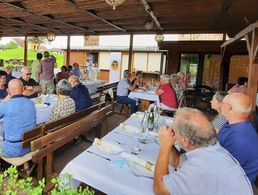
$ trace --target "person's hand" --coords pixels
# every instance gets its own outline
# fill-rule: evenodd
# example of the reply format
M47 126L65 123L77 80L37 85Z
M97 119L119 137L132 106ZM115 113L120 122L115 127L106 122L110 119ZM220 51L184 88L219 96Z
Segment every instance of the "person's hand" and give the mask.
M176 140L175 136L175 132L172 130L173 129L165 126L162 126L159 130L160 146L161 150L163 147L163 149L167 149L169 150L175 142Z
M159 81L156 83L158 89L161 85L161 82Z

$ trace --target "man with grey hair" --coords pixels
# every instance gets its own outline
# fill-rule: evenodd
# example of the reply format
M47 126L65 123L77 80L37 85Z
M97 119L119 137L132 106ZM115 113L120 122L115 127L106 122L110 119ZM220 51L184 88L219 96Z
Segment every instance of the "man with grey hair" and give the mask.
M254 128L251 123L248 119L252 107L250 97L242 93L230 93L223 99L221 107L221 114L225 116L228 121L228 124L224 125L222 129L218 132L218 140L222 147L229 151L238 161L244 170L251 183L254 184L256 178L258 174L258 136Z
M216 132L204 114L198 110L190 108L179 108L176 113L176 117L173 125L173 129L164 126L159 130L160 144L160 150L156 164L154 176L154 193L162 195L172 194L175 195L217 195L221 194L234 195L253 195L250 183L245 174L235 159L223 148L218 144L216 144ZM176 141L180 147L188 152L184 154L180 154L177 150L174 145Z
M55 88L54 81L54 77L55 77L54 73L54 69L56 61L56 59L52 54L51 57L48 51L45 51L43 54L44 58L45 59L40 62L38 73L40 76L40 80L42 88L42 91L45 95L46 93L49 94L54 93Z
M31 67L27 66L24 66L21 70L22 75L20 79L22 82L24 87L23 94L25 96L29 98L33 98L37 97L39 92L41 92L41 87L35 80L31 78L32 73L31 72Z

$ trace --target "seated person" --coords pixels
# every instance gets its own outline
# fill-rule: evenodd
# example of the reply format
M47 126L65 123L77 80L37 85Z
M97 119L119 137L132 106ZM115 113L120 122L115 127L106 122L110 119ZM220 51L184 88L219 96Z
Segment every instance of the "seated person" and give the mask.
M252 106L250 98L246 95L242 93L229 93L223 100L221 108L221 113L228 120L228 124L224 125L218 134L218 140L221 146L225 148L231 155L237 159L239 163L242 167L246 174L252 184L254 184L255 180L258 175L258 136L255 129L252 124L249 120L249 116L251 112Z
M129 91L134 91L138 83L136 80L132 86L130 81L131 75L131 73L127 70L125 71L124 72L124 78L120 81L119 82L117 88L117 102L119 103L126 104L130 104L131 106L131 113L135 113L137 111L136 100L129 98L128 95Z
M89 94L88 88L79 81L79 77L75 75L71 75L68 80L70 83L72 87L70 95L70 97L74 100L76 109L74 110L77 112L89 107L92 105L91 98Z
M33 98L37 97L39 92L41 92L41 88L35 80L31 78L32 73L31 72L31 67L27 66L24 66L21 71L22 75L20 79L22 81L24 88L23 95L27 97L28 98Z
M64 79L68 80L69 76L70 76L67 72L67 67L66 66L62 66L61 68L61 72L57 73L56 76L55 81L57 84L60 80Z
M223 148L218 144L216 144L216 132L203 113L196 109L186 108L179 108L176 113L176 117L173 123L173 129L164 126L160 128L159 132L160 144L160 149L155 168L154 177L154 190L155 194L166 195L170 194L175 195L249 195L253 194L249 181L237 161ZM176 141L181 148L187 151L187 153L182 154L178 152L174 145Z
M8 94L6 87L6 79L7 73L4 71L0 70L0 100L3 100Z
M145 84L143 78L143 72L141 71L137 71L135 75L135 77L133 81L132 80L132 84L136 81L138 81L137 88L140 87L141 87L141 88L145 86Z
M4 127L4 141L0 141L0 156L7 157L17 157L22 156L30 151L30 148L22 148L21 145L22 134L27 131L35 127L36 127L36 113L34 103L30 100L22 95L23 93L23 87L22 82L18 79L14 79L9 82L8 87L9 95L11 98L7 101L0 104L0 119L4 118L3 119Z
M173 88L170 84L170 77L167 75L162 75L160 80L161 81L157 83L157 88L155 91L156 94L160 96L161 108L167 110L168 110L172 109L177 108L177 101L176 94Z
M221 128L228 122L226 118L222 115L221 114L221 108L222 102L224 98L228 93L227 92L217 91L214 95L211 101L210 100L211 106L211 108L217 111L218 113L216 117L212 120L212 124L216 131L218 133Z
M179 85L179 76L177 74L174 74L170 75L170 83L176 93L177 99L178 104L179 102L183 97L184 93L184 92L183 88Z
M54 106L51 117L50 116L50 121L55 121L70 115L71 114L75 112L75 103L73 99L71 98L70 97L71 88L72 88L70 83L67 80L63 79L58 82L56 92L57 90L57 101L55 105Z
M186 79L185 74L184 72L178 72L177 74L179 77L179 82L178 80L179 84L183 90L184 91L188 90L187 89Z
M17 77L12 76L12 69L9 67L5 67L4 70L7 74L6 79L6 87L8 87L8 85L9 81L16 78Z
M74 75L78 76L80 78L82 75L79 68L79 64L78 63L74 63L73 66L73 70L72 68L71 74Z
M235 84L229 91L228 89L228 93L238 92L240 93L247 94L247 88L248 82L248 78L244 77L239 77L237 83L238 84Z

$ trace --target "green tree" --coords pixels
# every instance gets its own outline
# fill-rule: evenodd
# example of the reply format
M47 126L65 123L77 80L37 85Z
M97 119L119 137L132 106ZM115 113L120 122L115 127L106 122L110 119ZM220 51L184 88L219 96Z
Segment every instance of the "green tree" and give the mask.
M18 48L18 44L14 41L11 41L9 42L5 45L0 45L0 49L3 50L13 49L17 49Z

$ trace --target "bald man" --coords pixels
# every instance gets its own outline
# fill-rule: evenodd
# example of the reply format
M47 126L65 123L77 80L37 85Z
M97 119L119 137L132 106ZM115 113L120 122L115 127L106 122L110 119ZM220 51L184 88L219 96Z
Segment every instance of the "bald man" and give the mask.
M227 95L222 102L221 110L221 114L225 116L228 121L228 124L224 125L222 129L218 132L218 139L219 143L233 155L238 161L246 173L247 176L253 185L258 174L258 136L254 128L251 123L248 119L252 107L250 97L242 93L232 93Z
M92 104L92 102L89 93L88 88L79 81L79 77L75 75L71 75L68 80L71 84L72 85L72 89L70 95L71 98L75 101L76 111L77 112L87 108L91 106Z
M250 183L245 174L235 159L223 148L218 144L216 144L216 132L205 116L199 110L188 108L180 108L176 113L176 118L173 125L173 129L164 126L159 130L160 144L160 150L155 168L154 179L154 190L155 194L166 195L218 195L222 194L231 195L253 195ZM176 149L174 145L177 140L179 146L188 152L184 154L180 154Z
M0 119L4 118L3 119L4 127L4 135L3 140L0 141L0 156L7 157L15 157L22 156L30 151L30 148L22 148L21 145L22 134L26 131L36 127L36 113L34 103L23 95L23 86L22 82L18 79L12 79L9 83L8 87L8 91L10 98L9 100L0 104Z

